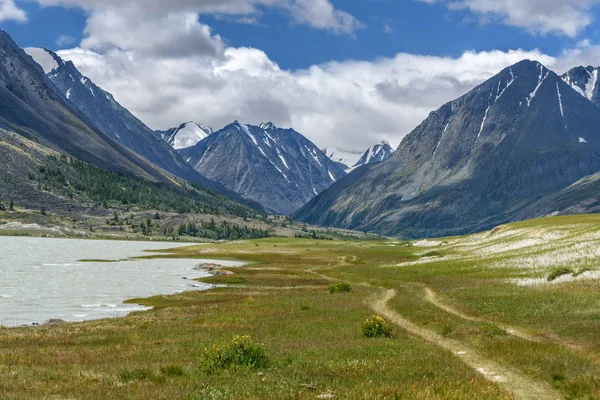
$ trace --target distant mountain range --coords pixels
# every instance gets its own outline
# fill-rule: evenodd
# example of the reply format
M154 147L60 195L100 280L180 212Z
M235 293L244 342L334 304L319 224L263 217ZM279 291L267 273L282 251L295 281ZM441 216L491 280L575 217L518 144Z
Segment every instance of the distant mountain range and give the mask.
M384 161L390 157L394 151L388 142L383 142L370 148L363 153L344 152L335 148L327 148L322 150L330 159L344 166L347 172L349 172L361 166Z
M269 122L257 126L245 125L236 121L219 131L212 134L192 147L181 149L180 154L201 174L224 185L228 188L263 205L270 212L287 215L295 211L319 193L329 187L332 183L346 175L345 168L329 159L321 150L301 134L292 129L282 129Z
M386 161L362 168L333 185L295 214L299 220L318 224L372 231L409 238L414 237L449 235L486 229L509 221L539 216L568 209L573 204L593 203L598 194L585 189L596 185L596 179L568 188L578 181L600 171L600 109L589 100L596 87L594 77L598 72L569 73L563 79L537 62L523 61L506 69L465 95L441 107L405 138L393 156ZM582 80L586 75L590 80Z
M118 103L113 96L82 75L71 62L66 62L49 50L38 49L21 50L4 31L0 31L0 143L4 168L0 170L0 197L13 196L29 206L42 202L71 210L77 206L56 194L50 196L39 179L40 171L48 175L48 165L76 177L78 172L60 160L65 155L137 180L151 181L214 204L219 197L210 193L216 192L271 213L290 215L309 223L369 231L408 238L457 234L486 229L506 222L553 214L600 211L600 90L597 67L577 67L560 77L537 62L524 60L508 68L461 97L432 112L427 119L403 140L396 152L386 143L378 144L362 154L329 149L321 150L296 130L279 128L270 122L254 126L235 122L218 131L192 121L167 131L153 131ZM54 178L67 192L71 191L68 178Z

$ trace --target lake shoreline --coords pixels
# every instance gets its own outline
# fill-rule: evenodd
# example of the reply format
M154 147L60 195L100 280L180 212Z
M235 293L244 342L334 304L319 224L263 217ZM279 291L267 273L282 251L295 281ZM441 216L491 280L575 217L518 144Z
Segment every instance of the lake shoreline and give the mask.
M214 286L200 281L212 275L208 272L197 268L201 264L217 264L227 268L233 268L247 264L241 261L169 257L169 250L188 247L188 243L153 242L156 246L149 245L150 242L118 241L105 241L78 239L60 241L55 238L0 237L0 241L6 248L6 241L13 244L7 248L9 261L0 257L0 302L3 306L0 315L2 329L34 328L47 326L53 323L78 323L111 318L119 318L135 313L152 309L142 304L128 302L133 299L146 299L155 296L168 296L191 291L213 290ZM37 250L37 246L63 249L47 255L44 250ZM35 257L19 266L19 258L31 257ZM111 259L97 257L110 254ZM67 257L61 251L76 255Z

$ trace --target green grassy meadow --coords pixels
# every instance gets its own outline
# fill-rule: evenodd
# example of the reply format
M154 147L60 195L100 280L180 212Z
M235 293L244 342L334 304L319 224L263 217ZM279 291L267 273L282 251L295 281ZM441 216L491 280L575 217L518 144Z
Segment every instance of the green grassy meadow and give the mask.
M220 286L209 291L131 300L154 307L151 311L136 313L123 318L34 328L0 329L0 399L305 399L326 398L349 399L488 399L539 398L541 392L551 398L600 399L600 215L550 218L508 225L470 236L409 242L393 241L326 241L280 238L202 245L176 249L164 257L248 260L249 265L231 270L235 274L209 277L203 280ZM235 335L248 335L263 347L269 360L265 366L205 370L207 349L227 345ZM384 302L399 321L410 321L411 326L395 323L393 338L365 338L362 334L363 322L375 314L383 296L393 290L393 296ZM329 290L332 285L348 282L350 290Z

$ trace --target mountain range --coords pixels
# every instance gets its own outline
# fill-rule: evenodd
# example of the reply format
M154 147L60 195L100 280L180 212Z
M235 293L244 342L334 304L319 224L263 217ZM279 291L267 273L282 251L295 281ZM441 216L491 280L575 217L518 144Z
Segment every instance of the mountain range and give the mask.
M65 61L52 51L38 48L28 48L24 51L35 60L42 68L50 81L54 84L52 89L57 90L65 103L70 104L82 114L97 128L109 136L112 140L121 144L136 154L143 157L152 164L174 176L193 183L197 183L209 189L251 206L261 208L258 204L248 201L238 194L227 189L221 184L207 179L192 168L172 146L157 136L155 132L148 127L115 100L112 94L95 85L93 81L82 75L71 61ZM185 124L175 136L181 136L190 124Z
M525 60L507 68L468 93L433 112L393 150L385 141L362 154L342 152L333 148L323 151L294 129L282 129L269 122L254 126L235 122L218 131L190 121L167 131L153 131L116 101L114 97L81 74L72 62L62 60L56 53L42 49L20 49L6 32L0 31L0 144L4 169L0 173L0 196L10 196L32 207L42 201L60 208L63 202L71 212L77 205L56 194L49 195L39 174L66 174L71 178L53 176L54 182L64 182L64 197L71 189L67 179L78 180L77 165L61 160L64 155L137 180L158 183L174 191L189 190L212 204L219 201L209 193L216 192L259 209L294 217L307 223L369 231L408 238L459 234L486 229L511 221L554 214L600 212L600 89L597 67L576 67L560 77L538 62Z
M560 77L537 62L525 60L504 70L468 93L431 113L427 119L404 139L395 153L386 161L359 169L326 190L294 215L301 221L347 228L379 232L408 238L447 235L483 230L512 220L529 218L561 210L544 209L541 205L559 204L555 201L544 201L563 193L591 193L571 186L578 181L600 171L600 109L587 98L594 98L581 89L581 85L594 86L578 80ZM569 208L571 200L562 198L561 208ZM588 187L595 182L579 184Z

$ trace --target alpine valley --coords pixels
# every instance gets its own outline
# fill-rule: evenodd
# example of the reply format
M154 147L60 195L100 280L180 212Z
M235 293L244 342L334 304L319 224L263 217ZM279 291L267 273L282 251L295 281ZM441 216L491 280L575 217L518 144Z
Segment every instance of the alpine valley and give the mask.
M0 29L0 45L0 399L242 399L255 400L370 399L600 400L600 37L600 0L370 0L0 0Z

